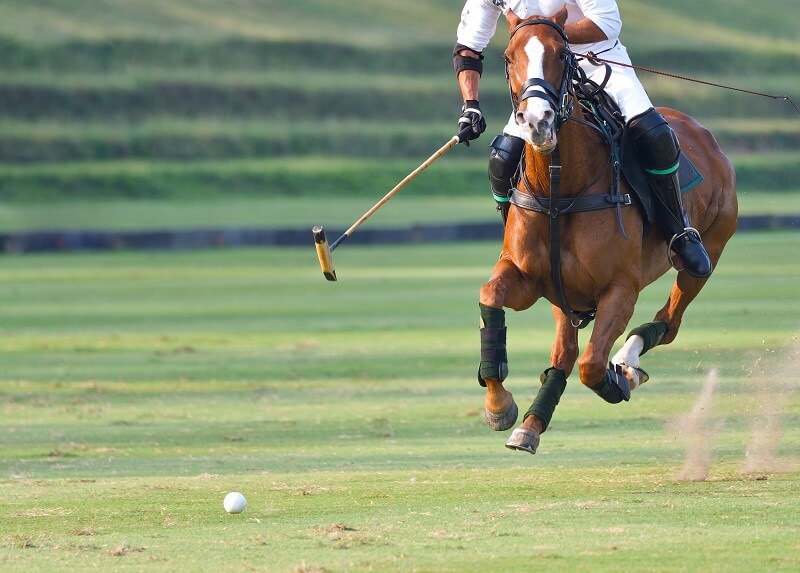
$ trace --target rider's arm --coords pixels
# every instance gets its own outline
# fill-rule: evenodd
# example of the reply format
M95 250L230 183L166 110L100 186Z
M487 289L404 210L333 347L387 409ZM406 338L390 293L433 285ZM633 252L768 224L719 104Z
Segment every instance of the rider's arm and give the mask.
M480 74L473 70L462 70L458 76L458 82L461 92L463 101L474 100L479 100L479 88Z
M467 0L463 9L457 31L457 44L467 47L479 54L487 47L495 33L498 19L502 9L489 0Z
M580 20L565 26L564 30L571 44L590 44L603 41L609 39L603 31L593 21L588 18L584 18Z
M502 10L492 2L487 0L467 0L461 14L460 22L457 31L457 39L454 57L457 73L457 77L463 101L479 100L479 86L482 67L482 53L495 33L498 19ZM459 63L459 58L469 58Z
M577 0L577 4L584 15L583 19L566 25L565 30L572 44L588 44L607 40L617 40L621 31L622 24L616 0Z

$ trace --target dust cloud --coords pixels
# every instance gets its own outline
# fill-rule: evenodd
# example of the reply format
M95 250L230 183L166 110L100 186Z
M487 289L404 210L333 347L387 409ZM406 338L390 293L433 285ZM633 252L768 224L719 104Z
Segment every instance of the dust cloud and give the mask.
M781 416L789 400L799 387L798 368L800 364L800 337L794 335L791 346L785 349L785 357L778 361L766 360L758 360L751 374L753 382L756 404L756 414L751 423L748 444L745 451L745 461L742 470L742 474L756 474L792 471L796 463L778 459L777 450L783 435Z
M713 458L713 451L716 435L722 430L722 422L713 420L711 409L713 397L719 385L719 375L717 369L712 369L705 380L701 391L690 412L679 419L678 424L678 430L686 445L686 459L677 479L683 481L703 481L707 478Z
M782 416L794 394L800 389L800 336L793 336L790 345L778 351L767 350L768 354L756 360L747 373L747 390L737 396L743 401L737 415L742 427L749 427L748 442L744 452L744 462L740 472L745 475L757 475L793 471L797 466L797 460L781 460L777 454L783 434ZM676 479L683 481L702 481L707 480L712 463L715 443L723 428L724 420L714 416L713 401L719 386L719 371L713 368L708 374L697 398L690 411L678 419L675 428L677 434L685 444L685 462Z

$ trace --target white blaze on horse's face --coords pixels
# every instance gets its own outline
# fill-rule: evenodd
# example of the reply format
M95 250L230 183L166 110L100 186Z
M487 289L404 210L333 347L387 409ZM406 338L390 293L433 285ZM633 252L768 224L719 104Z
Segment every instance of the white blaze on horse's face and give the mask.
M537 152L548 153L554 149L557 143L555 125L556 114L548 100L538 97L531 97L521 102L515 116L516 123L521 127L524 139L528 141ZM525 46L524 50L528 58L527 77L544 79L544 60L545 48L537 37L532 36ZM544 89L538 86L532 86L525 91L538 90L544 93ZM519 94L520 98L525 94Z

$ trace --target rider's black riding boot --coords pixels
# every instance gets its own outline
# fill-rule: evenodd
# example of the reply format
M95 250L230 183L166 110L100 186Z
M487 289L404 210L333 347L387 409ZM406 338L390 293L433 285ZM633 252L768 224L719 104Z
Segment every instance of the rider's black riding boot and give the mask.
M510 204L509 199L512 189L517 181L520 163L524 147L524 139L504 134L496 136L490 144L491 148L488 171L489 178L494 198L497 204L497 209L501 214L504 226L506 221Z
M682 204L678 173L680 153L677 138L661 114L652 108L642 114L631 119L627 124L638 155L647 173L649 186L657 200L659 219L665 238L670 248L681 260L683 269L691 275L701 278L709 277L713 270L713 266L703 245L698 231L691 227Z
M670 174L653 174L648 171L650 187L654 192L662 206L660 220L661 225L670 248L681 259L683 268L688 273L696 277L703 278L710 276L713 270L713 266L700 238L699 232L690 225L685 211L682 207L677 171Z

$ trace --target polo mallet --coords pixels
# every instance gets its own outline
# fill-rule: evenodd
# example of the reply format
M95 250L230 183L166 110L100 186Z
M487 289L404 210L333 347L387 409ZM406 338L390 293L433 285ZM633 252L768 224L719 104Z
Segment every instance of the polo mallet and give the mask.
M445 153L462 141L461 135L455 135L443 146L418 167L408 175L362 216L334 242L329 245L327 241L324 228L320 226L316 226L312 229L317 253L323 274L328 281L338 281L332 258L332 253L342 242L353 234L355 230L379 209L410 181Z

